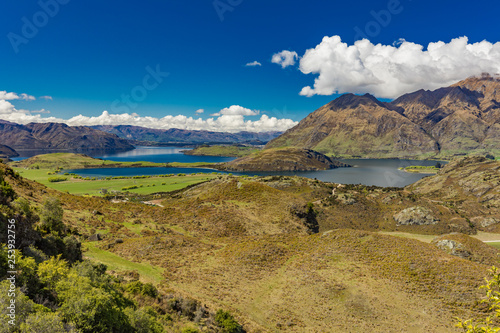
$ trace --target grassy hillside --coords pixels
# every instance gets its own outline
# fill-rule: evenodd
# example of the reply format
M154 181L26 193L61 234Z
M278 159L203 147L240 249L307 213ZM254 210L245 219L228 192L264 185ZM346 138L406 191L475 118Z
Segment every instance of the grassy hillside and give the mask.
M18 195L29 200L34 210L38 211L47 197L59 198L64 210L63 222L85 244L85 256L108 266L108 272L126 280L139 273L141 281L160 281L157 287L161 293L199 302L212 314L221 308L232 313L248 332L326 332L330 331L369 332L434 332L454 332L455 315L465 318L484 315L486 309L477 301L482 293L478 289L492 260L496 258L492 247L472 241L465 235L447 237L451 240L462 242L473 255L466 259L453 255L431 243L434 236L457 231L473 234L491 228L468 222L474 213L422 193L430 183L419 183L405 189L381 188L357 185L346 186L297 177L245 177L219 176L210 181L175 192L159 194L156 200L162 206L151 206L130 201L113 203L104 199L67 194L12 175L5 176ZM218 332L192 321L194 317L179 310L167 326L169 332L180 332L188 325L211 332ZM404 224L406 215L399 213L411 207L417 207L436 218L431 224L412 224L414 220L428 221L428 217L410 216L412 223ZM482 171L481 177L495 172L497 165L477 161L453 166L454 173L474 166ZM468 188L466 174L461 172L461 177L448 178L447 188ZM496 178L486 178L482 184L496 184Z

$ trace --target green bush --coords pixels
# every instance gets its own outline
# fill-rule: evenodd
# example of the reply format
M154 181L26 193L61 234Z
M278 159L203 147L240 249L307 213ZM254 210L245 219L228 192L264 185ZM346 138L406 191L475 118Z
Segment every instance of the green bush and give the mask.
M215 317L215 321L218 326L222 329L222 332L227 333L239 333L243 332L243 328L242 327L234 318L230 313L225 311L221 309L219 309L216 314Z
M63 333L67 332L61 319L57 314L49 312L38 312L30 314L27 318L25 322L21 324L21 332L54 333Z
M77 240L75 236L66 236L63 240L64 245L65 249L63 253L63 258L67 260L69 263L73 263L77 261L81 261L82 259L81 243Z
M157 320L155 311L148 307L144 308L140 308L136 310L129 308L125 309L124 311L127 316L129 320L131 325L137 333L160 333L165 332L163 327Z
M12 326L7 322L12 319L9 317L10 311L6 306L0 306L0 319L2 323L0 326L0 333L6 333L15 332L19 331L20 324L24 322L29 315L34 312L34 302L29 299L19 288L15 288L15 317L14 326ZM0 304L4 305L10 303L11 298L9 297L10 283L7 279L0 282Z
M125 289L128 292L135 295L140 294L146 296L152 297L154 298L158 296L158 292L154 285L150 283L143 284L142 282L138 281L135 281L128 283Z
M49 176L48 181L53 183L56 182L60 182L65 181L69 178L61 176L56 176L54 177L50 177Z
M57 310L62 316L65 321L74 324L78 331L84 333L133 332L134 330L130 323L128 318L121 308L115 297L101 288L97 288L92 285L89 278L79 276L72 272L66 279L61 279L56 286L56 290L61 307Z
M59 200L51 197L45 200L41 210L40 219L42 224L41 227L42 231L44 231L48 233L53 231L56 232L60 232L64 229L64 225L62 221L63 217L63 210Z
M199 333L200 331L194 328L192 328L188 327L188 328L181 329L183 330L180 332L185 333Z
M139 187L136 185L131 185L133 186L124 187L123 186L122 191L133 190L131 189L136 189Z
M7 204L11 202L16 196L16 195L13 189L4 179L2 175L4 174L0 175L0 204L6 205Z
M15 205L19 212L20 212L27 217L31 217L32 215L32 213L29 201L21 197L19 198L18 198L14 201Z

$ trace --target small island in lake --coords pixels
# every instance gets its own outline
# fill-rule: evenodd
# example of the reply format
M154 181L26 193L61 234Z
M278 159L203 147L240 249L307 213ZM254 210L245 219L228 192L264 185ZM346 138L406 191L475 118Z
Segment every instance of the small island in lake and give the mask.
M290 148L274 148L256 152L244 157L239 158L233 161L218 166L218 169L232 171L314 171L331 169L341 167L350 167L350 165L334 160L323 154L310 149Z

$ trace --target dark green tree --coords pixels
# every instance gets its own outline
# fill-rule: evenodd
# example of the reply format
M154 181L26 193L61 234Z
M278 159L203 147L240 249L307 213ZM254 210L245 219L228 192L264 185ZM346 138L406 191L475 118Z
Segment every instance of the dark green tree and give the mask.
M42 231L48 233L53 232L60 233L64 230L63 217L63 210L60 201L56 198L47 198L44 203L40 214L41 226Z

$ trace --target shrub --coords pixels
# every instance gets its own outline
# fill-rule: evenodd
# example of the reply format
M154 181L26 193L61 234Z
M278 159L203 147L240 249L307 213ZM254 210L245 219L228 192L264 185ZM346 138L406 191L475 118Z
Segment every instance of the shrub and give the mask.
M225 311L221 309L219 309L216 314L215 317L215 321L218 326L222 328L222 332L227 333L239 333L243 332L243 328L242 327L234 318L230 313Z
M44 261L48 260L49 257L42 251L32 245L28 247L23 249L23 253L25 256L33 258L37 264L38 264Z
M32 215L32 213L29 201L25 199L20 197L15 200L15 204L17 209L24 215L27 217L31 217Z
M61 319L57 314L49 312L37 312L29 315L24 323L21 324L21 330L22 332L53 333L63 333L67 332Z
M126 333L135 331L130 324L128 318L122 310L115 297L103 289L92 286L88 278L79 276L73 272L67 278L60 281L56 286L56 291L61 305L58 311L62 316L65 321L74 324L78 331L84 333L100 333L117 332Z
M143 284L142 282L138 281L135 281L128 283L125 289L126 291L135 295L140 294L146 296L152 297L154 298L158 296L158 292L156 288L150 283Z
M70 264L77 261L81 261L82 259L81 243L73 236L68 236L63 239L63 244L64 242L65 249L63 253L63 258L67 260Z
M12 318L8 317L9 311L6 306L0 306L0 319L2 323L0 326L0 333L4 333L13 332L19 331L19 327L21 323L25 321L29 314L34 311L34 302L29 299L19 288L15 288L15 305L16 303L15 314L16 316L14 321L15 325L11 326L8 322ZM0 305L9 304L11 299L9 296L10 283L7 279L0 282Z
M48 181L53 183L56 182L60 182L65 181L69 178L61 176L56 176L54 177L50 177L49 176Z
M54 288L57 282L67 277L69 270L68 265L66 261L61 259L60 255L56 257L52 257L48 260L43 262L38 265L38 274L41 282L47 284L50 288Z
M54 198L49 198L44 202L40 216L41 221L42 225L42 230L48 233L53 231L58 232L62 232L64 225L62 221L63 217L63 210L61 205L58 199Z
M143 285L142 290L142 294L146 296L149 296L154 298L158 296L158 292L154 285L150 283L147 283Z
M199 333L200 331L194 328L188 327L181 330L183 331L180 332L185 333Z
M124 187L123 186L122 191L133 190L131 189L136 189L139 187L136 185L131 185L133 186Z
M4 180L3 175L0 175L0 204L1 204L5 205L9 203L14 199L16 195L12 187Z
M135 310L128 308L124 311L129 319L131 325L137 333L161 333L165 331L162 325L157 321L156 317L156 313L150 308L142 308Z

